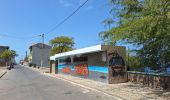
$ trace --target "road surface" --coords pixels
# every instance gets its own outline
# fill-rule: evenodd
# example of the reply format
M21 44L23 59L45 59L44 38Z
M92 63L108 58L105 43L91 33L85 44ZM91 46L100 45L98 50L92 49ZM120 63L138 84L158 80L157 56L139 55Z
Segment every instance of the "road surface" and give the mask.
M101 93L89 90L72 84L61 80L44 75L36 71L34 71L31 69L17 65L15 68L7 72L7 74L0 79L0 100L116 100L116 99L107 95L105 95Z

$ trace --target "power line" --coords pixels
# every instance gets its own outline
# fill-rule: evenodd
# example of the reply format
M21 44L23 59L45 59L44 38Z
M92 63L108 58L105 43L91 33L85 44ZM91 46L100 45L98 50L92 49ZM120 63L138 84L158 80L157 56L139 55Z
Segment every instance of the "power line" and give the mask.
M54 27L46 33L44 34L48 34L53 31L59 27L64 23L77 12L90 0L87 0L74 11L68 16Z

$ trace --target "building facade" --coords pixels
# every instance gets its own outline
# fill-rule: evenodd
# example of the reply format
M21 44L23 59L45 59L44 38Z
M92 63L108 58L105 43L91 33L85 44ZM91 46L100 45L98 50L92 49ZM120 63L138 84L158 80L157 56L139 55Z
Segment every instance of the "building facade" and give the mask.
M51 46L44 44L40 43L36 43L38 44L31 45L29 49L30 49L30 55L28 57L29 63L34 64L36 64L36 66L43 67L49 67L49 60L50 54Z
M58 54L55 55L50 57L51 67L51 73L55 74L59 73L64 74L69 74L75 76L87 78L94 80L103 82L108 83L116 83L127 82L127 69L125 65L125 58L126 52L125 47L120 46L100 45L95 45L97 46L93 46L85 48L75 50Z

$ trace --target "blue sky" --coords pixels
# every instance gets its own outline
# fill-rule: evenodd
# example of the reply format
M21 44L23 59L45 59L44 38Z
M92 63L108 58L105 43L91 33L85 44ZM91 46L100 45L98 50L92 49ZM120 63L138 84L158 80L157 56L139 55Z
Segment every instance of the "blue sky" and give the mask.
M40 37L34 38L30 38L30 37L47 32L71 13L86 0L0 0L0 45L7 45L11 47L11 49L13 49L17 51L20 56L18 57L19 59L25 56L25 51L28 50L29 46L34 43L41 42L41 41ZM89 0L89 2L77 13L61 26L54 31L49 34L45 37L45 43L47 43L48 45L49 40L50 40L57 36L61 36L61 35L73 37L75 41L75 48L80 48L92 45L98 44L100 43L100 39L98 37L98 33L105 30L104 25L103 27L102 21L107 18L110 17L109 10L108 1L110 0ZM2 35L7 35L5 36Z

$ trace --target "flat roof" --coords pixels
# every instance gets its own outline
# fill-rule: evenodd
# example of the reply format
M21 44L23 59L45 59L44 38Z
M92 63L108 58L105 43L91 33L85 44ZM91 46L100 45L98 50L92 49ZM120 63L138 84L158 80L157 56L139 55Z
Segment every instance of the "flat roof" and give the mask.
M46 44L40 43L35 43L37 44L33 44L28 48L30 49L34 46L43 45L50 48L52 47Z
M8 47L10 46L6 46L0 45L0 47Z
M97 45L84 48L74 50L62 53L56 54L55 55L50 57L50 60L55 60L56 58L67 57L65 56L79 55L89 53L97 52L102 51L102 45L100 44L101 45Z

